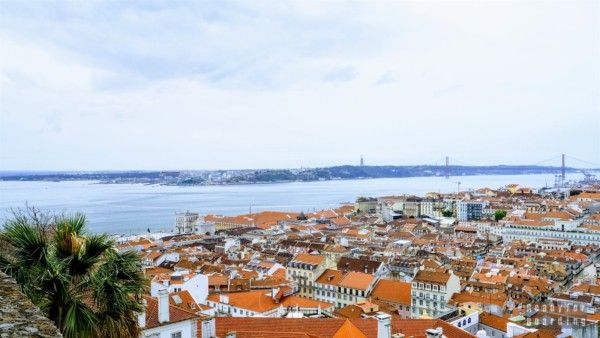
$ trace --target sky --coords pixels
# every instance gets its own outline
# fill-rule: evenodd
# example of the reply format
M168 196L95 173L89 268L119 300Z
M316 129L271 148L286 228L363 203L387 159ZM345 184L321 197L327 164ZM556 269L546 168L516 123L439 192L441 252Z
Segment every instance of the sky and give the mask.
M441 164L446 155L456 164L532 164L559 165L561 152L600 166L600 1L401 2L275 1L208 1L194 2L168 1L9 1L0 1L0 170L152 170L314 167L358 163L362 154L367 165ZM568 161L567 165L583 166L587 164Z

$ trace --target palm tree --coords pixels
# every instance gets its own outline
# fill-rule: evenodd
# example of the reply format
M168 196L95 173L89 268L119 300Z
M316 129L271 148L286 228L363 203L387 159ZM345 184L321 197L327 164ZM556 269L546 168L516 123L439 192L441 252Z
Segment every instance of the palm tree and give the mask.
M141 297L146 286L139 257L133 252L120 253L114 250L114 242L105 235L96 235L85 232L86 218L81 214L52 217L53 223L42 224L24 216L15 214L14 218L6 222L0 236L0 270L13 277L20 285L23 292L52 320L62 332L65 338L84 337L139 337L139 328L137 322L137 313L142 311Z

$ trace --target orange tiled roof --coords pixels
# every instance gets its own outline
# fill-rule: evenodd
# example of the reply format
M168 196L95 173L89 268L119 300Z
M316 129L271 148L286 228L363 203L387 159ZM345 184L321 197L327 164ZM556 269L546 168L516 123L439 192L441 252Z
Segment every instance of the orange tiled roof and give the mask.
M346 320L333 336L333 338L367 338L367 336L356 327L351 321L347 320Z
M475 336L457 327L442 320L436 319L402 319L394 317L392 321L392 334L397 333L403 333L405 337L422 338L426 338L426 329L442 327L444 336L448 338L475 338Z
M349 271L341 280L339 283L339 286L355 289L362 290L366 290L374 279L373 275L361 272Z
M590 192L583 192L578 195L574 196L574 198L581 198L596 199L600 199L600 193Z
M438 271L434 272L431 271L419 270L413 280L415 281L419 281L431 283L442 284L446 284L450 278L450 274L445 272Z
M507 324L509 323L508 319L499 316L486 312L482 312L479 316L479 323L495 329L504 332L506 332L507 328Z
M306 337L325 338L334 337L347 321L354 325L367 338L377 338L377 321L373 319L310 318L293 319L289 318L230 317L216 317L216 336L223 337L227 332L235 331L239 337L263 337L267 338L278 337ZM442 327L444 334L447 338L475 338L475 336L442 320L400 319L395 317L392 321L392 333L404 333L406 337L426 338L426 330L431 328ZM276 332L285 333L283 336ZM268 335L264 333L273 333Z
M294 261L304 263L318 265L322 263L325 258L324 256L307 254L299 254L292 260Z
M346 322L346 319L332 318L301 318L297 319L287 318L269 318L247 317L216 317L216 335L223 338L227 332L234 331L238 334L238 337L263 337L267 338L276 337L303 337L326 338L334 337ZM373 338L377 338L377 324L376 320L357 319L349 321L366 337ZM253 334L245 334L250 331Z
M278 303L270 296L270 290L253 290L255 291L250 291L231 293L227 295L229 297L228 304L238 308L240 308L260 313L275 309L281 306L297 306L305 308L316 308L320 306L322 309L331 308L334 304L319 301L295 296L291 296L285 297ZM209 295L207 299L213 302L220 303L220 294L212 294L214 295Z
M156 298L152 297L145 296L144 298L147 302L146 309L146 324L145 329L149 329L163 325L158 321L158 302ZM201 317L193 313L185 310L175 306L169 305L169 320L168 324L179 322L187 320L192 320Z
M411 305L411 283L403 282L396 280L385 280L383 279L378 281L376 285L371 294L373 298L389 302L405 305Z
M343 272L342 272L338 270L330 269L326 269L315 281L316 283L332 285L337 286L344 276Z
M196 312L200 310L200 308L191 295L188 290L184 290L176 293L169 294L169 303L174 306L178 307L191 312Z

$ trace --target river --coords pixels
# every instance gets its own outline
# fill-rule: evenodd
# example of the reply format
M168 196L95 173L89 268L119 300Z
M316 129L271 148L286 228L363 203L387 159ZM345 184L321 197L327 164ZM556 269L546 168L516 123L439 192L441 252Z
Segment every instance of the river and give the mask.
M398 194L423 195L428 192L452 192L457 190L459 180L461 190L475 189L483 187L497 188L512 183L537 188L553 184L555 177L551 174L538 175L488 175L453 177L446 179L442 177L420 177L306 182L218 186L169 186L130 184L99 184L88 181L40 182L30 181L0 181L0 217L3 221L11 215L11 208L23 207L27 203L45 210L69 213L80 211L87 215L91 231L124 234L140 233L149 228L153 231L170 230L173 225L175 212L188 210L203 213L230 215L248 213L251 207L253 212L267 210L309 211L335 207L341 203L354 201L358 196L380 196ZM567 179L582 178L577 174L570 174Z

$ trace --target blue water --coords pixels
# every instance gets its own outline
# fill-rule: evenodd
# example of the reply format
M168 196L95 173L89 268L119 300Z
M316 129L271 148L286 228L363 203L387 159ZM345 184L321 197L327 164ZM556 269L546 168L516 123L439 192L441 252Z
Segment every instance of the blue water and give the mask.
M379 196L397 194L408 194L423 195L428 192L453 192L457 190L457 181L461 182L460 189L464 190L485 187L496 188L512 183L537 188L553 184L554 175L491 175L452 177L448 180L436 177L423 177L308 182L226 186L201 186L187 187L128 184L98 184L86 181L44 182L0 182L0 219L9 218L11 208L22 207L27 203L45 210L70 213L78 211L83 212L88 216L89 226L92 231L123 234L142 233L148 228L153 231L172 230L175 212L188 210L203 213L231 215L248 213L251 206L253 212L267 210L310 211L338 206L343 202L353 201L359 196ZM569 175L569 179L579 178L579 175Z

